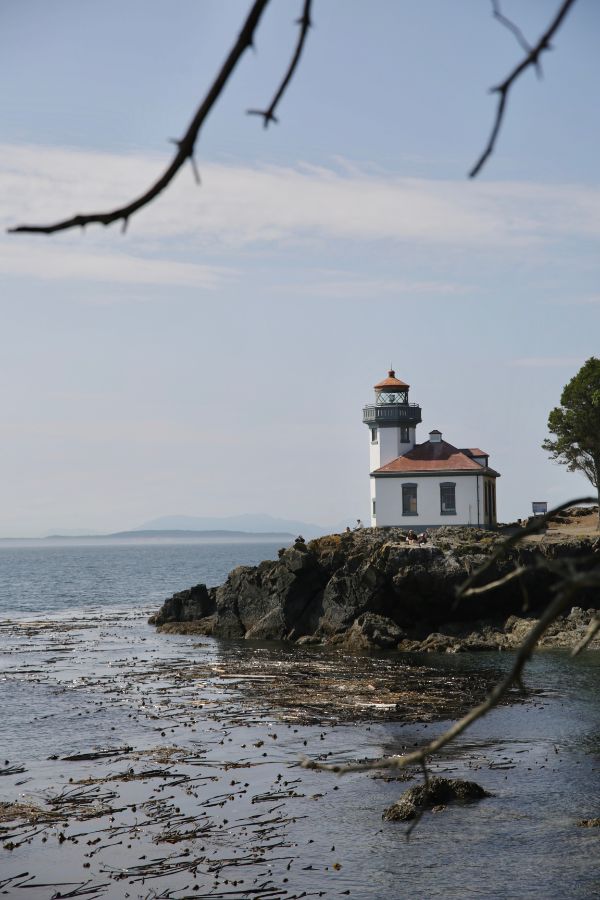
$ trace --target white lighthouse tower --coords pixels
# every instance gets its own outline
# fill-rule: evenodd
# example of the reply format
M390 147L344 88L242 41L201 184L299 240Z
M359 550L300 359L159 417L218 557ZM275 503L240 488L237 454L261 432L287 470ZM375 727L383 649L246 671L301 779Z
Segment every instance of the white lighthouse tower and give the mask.
M370 473L413 449L416 442L416 427L422 420L420 407L408 401L409 385L396 377L394 369L390 369L387 377L375 385L375 404L365 406L363 410L363 422L369 426L370 442ZM371 526L376 526L376 515L375 498L376 482L371 478Z

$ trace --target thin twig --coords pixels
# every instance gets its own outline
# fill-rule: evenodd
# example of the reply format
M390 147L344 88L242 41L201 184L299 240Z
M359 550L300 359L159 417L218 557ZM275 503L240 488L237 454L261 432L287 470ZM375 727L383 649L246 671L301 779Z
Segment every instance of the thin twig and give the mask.
M540 55L551 48L550 41L560 27L566 15L577 0L563 0L558 12L535 46L530 49L524 58L507 77L503 82L492 88L490 92L498 94L498 103L494 123L486 147L469 174L470 179L476 177L494 151L496 142L503 120L509 93L512 86L525 70L531 66L538 67Z
M511 581L522 576L528 569L528 566L517 566L516 568L503 577L479 587L473 587L463 591L461 591L461 597L473 596L488 592L506 584Z
M406 840L409 841L412 833L422 819L426 809L425 802L423 802L417 810L415 817L407 829L405 833ZM429 774L425 760L421 760L421 768L423 773L424 785L425 789L429 787Z
M224 88L245 50L252 46L254 34L264 11L270 0L255 0L236 41L203 101L197 110L183 138L176 142L177 150L171 162L159 179L143 194L128 204L108 212L75 215L71 218L47 226L31 225L23 225L8 229L9 233L38 233L49 234L94 223L102 224L106 226L118 220L123 220L125 226L131 216L156 198L170 183L176 174L188 159L193 160L194 149L201 128Z
M498 560L505 555L506 551L519 543L524 537L542 530L556 514L569 507L577 505L595 502L596 498L590 497L585 497L563 502L549 511L543 516L533 518L525 528L520 528L500 544L484 565L474 571L461 586L457 593L458 598L464 597L473 584L477 580L496 564Z
M531 53L532 48L519 27L502 13L499 0L491 0L493 13L494 18L507 28L512 33L523 50L527 53ZM537 62L536 66L540 64Z
M292 78L297 67L304 47L308 31L312 24L310 15L312 0L304 0L303 13L296 23L300 26L300 30L295 50L285 75L269 106L266 110L252 109L247 110L247 115L257 115L263 117L263 125L266 129L270 122L279 122L275 115L275 111Z
M596 615L592 620L589 625L585 635L577 645L572 649L572 656L575 656L582 652L591 642L600 629L600 615Z

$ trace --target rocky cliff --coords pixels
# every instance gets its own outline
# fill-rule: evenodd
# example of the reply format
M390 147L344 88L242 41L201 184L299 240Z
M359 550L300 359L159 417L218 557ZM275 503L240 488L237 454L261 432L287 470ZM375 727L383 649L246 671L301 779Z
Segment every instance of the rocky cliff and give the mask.
M484 649L490 646L511 646L522 634L524 597L530 613L547 602L552 576L538 569L489 593L456 602L456 591L468 575L488 559L503 536L470 528L439 528L424 545L407 542L405 532L397 528L379 528L327 536L305 543L301 540L279 553L279 558L253 567L240 567L232 571L222 586L208 589L202 584L168 598L150 622L166 630L199 632L223 638L290 641L335 644L357 649L379 648L408 650L429 649L435 650ZM597 538L564 539L557 542L526 544L513 549L487 573L486 581L500 578L516 565L530 562L540 554L550 558L581 557L599 549ZM592 615L581 611L561 629L579 635ZM577 603L594 606L594 597L579 597Z

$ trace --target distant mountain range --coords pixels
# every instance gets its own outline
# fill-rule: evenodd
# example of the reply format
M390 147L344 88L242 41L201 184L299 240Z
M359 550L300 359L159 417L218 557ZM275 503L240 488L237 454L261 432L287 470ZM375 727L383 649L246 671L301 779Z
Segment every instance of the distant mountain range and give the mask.
M219 517L175 516L162 516L139 525L136 531L152 532L159 531L182 531L195 532L200 531L241 532L302 535L306 538L318 537L336 530L342 530L347 526L345 522L339 527L327 528L311 523L274 517L267 514L242 514L237 516Z
M87 534L81 533L76 535L68 533L46 535L45 540L88 541L92 542L96 541L138 539L147 539L151 540L162 539L179 540L196 539L244 541L248 542L265 541L292 541L294 537L292 533L278 532L257 532L226 530L169 529L143 529L101 534ZM1 540L20 540L5 538Z
M307 539L344 531L347 525L353 527L356 523L348 520L326 527L312 523L275 517L267 514L242 514L228 517L175 515L159 517L143 523L134 529L109 533L100 533L94 530L74 529L61 530L45 536L46 540L82 539L86 541L96 539L185 538L189 539L198 538L233 540L255 539L264 540L291 539L301 534ZM11 538L7 537L0 540L19 540L35 538Z

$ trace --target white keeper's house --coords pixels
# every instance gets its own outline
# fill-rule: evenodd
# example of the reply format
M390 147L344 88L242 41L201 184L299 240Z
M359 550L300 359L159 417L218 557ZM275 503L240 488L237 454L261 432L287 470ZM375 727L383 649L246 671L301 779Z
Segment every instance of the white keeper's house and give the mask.
M477 448L458 448L444 440L441 432L435 429L429 433L429 439L423 443L416 443L416 428L422 419L420 406L408 402L409 385L395 377L395 371L389 370L387 378L375 385L375 402L363 408L363 421L369 428L370 442L371 526L403 526L417 530L444 525L468 525L492 528L496 523L496 481L500 474L489 466L489 454Z

